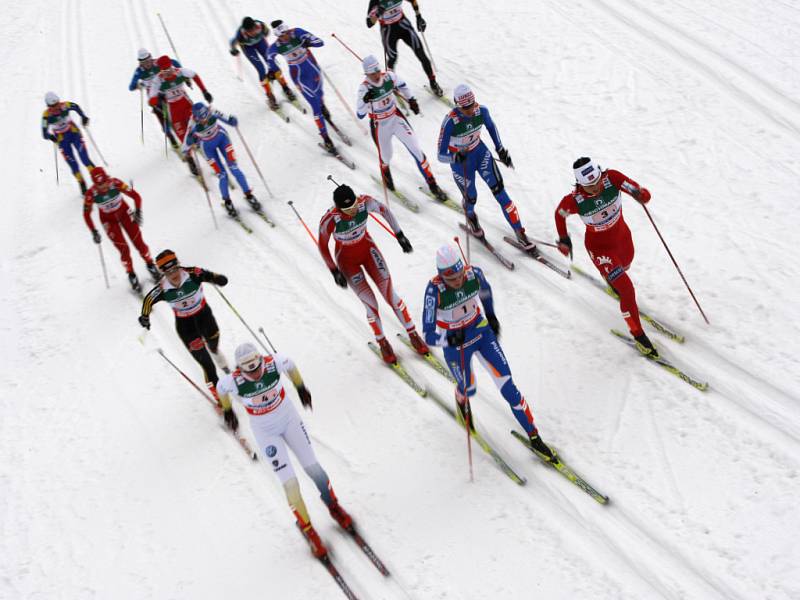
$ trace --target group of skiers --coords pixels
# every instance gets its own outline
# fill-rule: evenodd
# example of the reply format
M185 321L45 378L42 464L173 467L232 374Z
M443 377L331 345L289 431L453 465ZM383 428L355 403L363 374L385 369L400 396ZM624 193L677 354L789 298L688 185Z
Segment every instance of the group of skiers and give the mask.
M220 331L203 291L203 283L226 286L227 277L198 267L182 266L173 250L164 250L153 259L141 235L142 198L134 189L91 162L80 130L68 115L75 111L85 128L90 121L78 105L48 92L42 123L42 137L57 144L84 194L84 219L95 243L102 241L90 214L97 204L102 225L118 250L133 289L141 290L123 230L140 254L156 284L145 296L138 322L148 330L154 305L164 299L173 310L177 334L202 369L205 381L231 430L239 428L231 401L242 403L260 450L279 477L297 522L318 558L328 552L310 521L286 448L290 448L316 485L333 518L345 529L354 528L352 517L340 506L327 475L317 460L302 420L287 396L282 377L289 377L304 407L311 409L311 395L296 365L286 356L263 354L248 342L237 347L232 371L220 349ZM450 245L441 246L435 256L436 273L425 286L421 335L405 303L394 287L387 262L367 230L369 213L383 216L404 253L414 251L397 218L385 203L342 184L333 191L333 203L319 221L318 249L337 286L350 287L362 302L383 360L392 366L398 359L384 332L375 294L367 280L367 275L396 314L414 350L423 356L440 346L454 380L456 405L467 427L473 427L468 398L476 393L472 357L479 354L534 450L546 461L558 460L556 454L540 437L529 402L517 387L499 340L500 323L495 311L493 293L485 273ZM619 297L622 314L642 353L658 354L640 323L633 284L627 273L635 254L631 234L622 216L621 193L647 204L651 193L617 170L604 170L593 160L584 156L574 162L575 188L559 202L554 216L560 253L572 257L572 243L566 228L566 217L578 213L586 226L585 246L596 268ZM185 159L193 175L199 173L191 152L199 146L219 181L220 196L229 215L237 215L230 196L229 169L253 209L261 207L237 161L225 124L237 129L238 119L201 102L192 103L186 88L196 84L208 104L214 99L198 74L167 55L156 58L142 48L129 90L142 89L171 147ZM443 94L417 32L402 11L402 0L369 0L367 27L379 21L388 70L371 54L362 60L363 79L357 91L356 115L369 120L385 186L395 189L390 167L393 137L398 138L411 154L433 197L446 200L414 131L396 103L401 96L415 115L420 106L406 83L394 71L399 39L411 47L423 67L433 95ZM477 174L486 182L522 247L535 252L537 247L528 240L517 209L506 190L498 164L514 167L490 112L463 83L453 90L453 107L444 118L438 138L437 159L450 166L471 234L480 239L484 234L475 211ZM306 30L275 20L269 24L246 16L230 42L231 55L243 53L256 70L271 110L280 106L272 86L277 80L288 102L297 101L275 60L280 54L287 62L291 79L309 105L326 151L336 152L327 130L331 115L324 103L322 72L311 50L325 43ZM416 1L411 0L419 33L427 28ZM87 188L74 153L89 170L92 186ZM497 158L480 137L484 127L490 136ZM123 194L134 200L132 212L123 199ZM331 236L336 244L333 255L328 247Z

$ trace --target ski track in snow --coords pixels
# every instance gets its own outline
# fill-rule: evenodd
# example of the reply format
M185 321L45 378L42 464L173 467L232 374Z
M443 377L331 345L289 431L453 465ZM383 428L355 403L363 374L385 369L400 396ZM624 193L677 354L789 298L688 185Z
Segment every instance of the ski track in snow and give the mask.
M800 436L797 356L797 267L790 259L796 219L782 215L797 169L800 116L789 26L799 15L783 2L756 16L713 1L676 12L630 0L520 6L512 22L506 6L480 5L489 22L505 23L514 45L487 36L485 53L453 42L468 30L445 6L421 5L445 90L465 79L491 110L518 169L502 173L529 232L540 239L553 235L552 210L569 188L573 158L588 152L654 190L652 212L712 320L704 327L645 217L627 200L624 209L638 248L632 273L640 303L687 334L684 346L652 334L657 344L712 385L704 395L646 363L606 333L622 324L616 303L585 283L564 280L501 242L507 225L481 182L477 211L492 242L517 264L508 273L476 243L471 254L492 281L505 351L542 431L576 470L612 498L603 508L537 461L506 433L517 424L480 366L475 410L478 426L529 483L516 487L473 445L476 481L468 483L463 432L429 400L417 396L364 347L370 332L353 292L337 288L286 201L291 199L313 232L331 197L327 173L380 198L367 173L375 171L375 151L327 86L327 105L356 145L344 149L359 165L354 173L317 151L313 119L285 105L289 125L271 115L247 59L240 82L226 43L243 14L297 23L327 41L314 55L349 102L360 79L359 65L328 35L334 30L360 53L381 53L377 30L363 27L363 1L328 7L279 2L266 13L254 2L126 2L118 5L70 0L59 5L57 18L37 22L39 51L28 45L25 18L40 9L2 17L10 44L7 71L21 73L19 94L4 101L20 124L18 153L5 159L20 176L14 196L31 196L24 213L8 202L0 270L10 285L0 292L8 316L0 321L4 339L13 340L1 378L8 395L0 421L1 598L337 597L338 592L293 528L282 490L263 463L250 464L209 407L152 350L157 346L198 381L199 371L175 336L168 308L158 305L144 347L136 341L138 301L129 291L114 248L102 241L112 289L105 291L94 247L80 216L77 186L59 157L61 187L53 188L52 149L33 133L47 88L81 104L92 119L92 132L117 176L134 179L144 198L144 235L153 253L172 246L185 262L225 273L232 282L223 291L255 329L262 324L275 344L296 360L314 396L314 412L303 412L322 465L393 577L384 581L350 540L337 531L305 475L299 477L310 512L342 572L361 598L499 598L531 593L556 598L788 598L800 596L800 555L794 541ZM202 193L173 154L163 158L163 139L149 110L144 114L145 146L141 146L136 94L126 91L138 47L172 54L155 13L161 12L185 65L199 71L222 111L235 114L277 198L270 202L238 139L233 139L240 163L277 227L269 228L245 209L239 189L232 194L253 234L247 235L220 211L216 182L206 173L220 227L214 231ZM420 200L418 216L389 201L416 251L406 256L374 222L371 230L417 323L436 247L459 233L457 215L415 192L419 176L401 144L395 144L393 171L398 187ZM419 90L424 117L410 118L431 161L444 105ZM210 286L206 292L222 331L222 349L229 355L248 334ZM410 371L445 399L453 388L398 343L394 347ZM417 90L425 80L408 48L401 45L398 72ZM580 224L570 221L578 263L588 271ZM447 166L431 163L441 186L458 196ZM381 300L381 315L389 336L402 329ZM588 59L582 35L594 41ZM758 27L776 32L764 40Z

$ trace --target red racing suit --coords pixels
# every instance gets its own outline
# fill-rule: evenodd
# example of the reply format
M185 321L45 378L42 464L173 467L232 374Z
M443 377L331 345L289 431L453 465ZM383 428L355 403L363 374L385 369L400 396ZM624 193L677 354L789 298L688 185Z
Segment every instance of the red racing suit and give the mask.
M555 220L559 238L567 237L566 218L572 214L578 214L586 225L585 246L595 266L619 297L622 314L632 335L637 336L643 333L633 284L627 273L634 257L634 246L630 230L624 220L622 213L621 191L636 197L642 188L639 184L618 171L609 169L602 173L603 190L591 197L582 186L577 185L574 191L563 198L555 211Z
M163 99L168 110L169 123L182 143L186 135L188 123L192 115L192 103L186 91L186 82L193 81L197 84L201 91L205 93L207 89L197 73L187 67L174 68L176 75L170 79L166 78L163 72L156 74L150 82L148 89L149 104L155 108L159 105L159 96Z
M338 267L346 278L350 286L365 306L367 314L367 319L378 342L385 337L378 311L377 299L365 278L367 273L387 303L391 305L397 317L408 333L415 332L415 327L404 302L394 291L390 272L383 256L367 231L368 214L377 212L386 219L394 233L400 232L400 227L395 217L386 205L367 194L356 197L357 210L353 216L349 216L335 207L331 207L320 220L318 244L319 250L328 268L332 270ZM335 262L331 255L328 246L331 234L335 240Z
M133 268L130 250L123 236L123 229L144 260L148 265L153 262L149 250L142 237L140 229L129 213L129 208L123 199L121 194L125 194L133 199L137 210L141 208L141 196L122 181L116 178L109 178L107 190L101 191L96 184L87 190L84 199L84 219L90 231L96 231L91 213L93 205L99 206L100 220L109 238L113 242L120 254L122 262L127 273L133 272Z

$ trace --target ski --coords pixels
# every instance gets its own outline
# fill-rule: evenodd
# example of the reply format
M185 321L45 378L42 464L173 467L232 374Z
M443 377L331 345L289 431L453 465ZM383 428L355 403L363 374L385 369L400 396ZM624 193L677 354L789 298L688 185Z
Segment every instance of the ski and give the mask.
M455 384L456 382L452 375L445 365L430 351L424 355L420 355L416 351L408 338L399 333L396 335L403 343L417 355L424 360L425 360L428 365L444 377L451 383Z
M639 313L641 318L653 327L656 331L678 343L685 343L685 338L683 334L678 333L671 327L657 320L653 317L640 309ZM619 298L611 287L602 282L577 266L573 264L572 270L614 299L619 301Z
M642 357L659 366L700 391L706 391L709 386L708 382L703 382L691 376L674 365L671 361L660 355L655 358L641 352L635 340L628 335L612 328L611 333L637 351Z
M253 231L241 218L237 211L236 215L231 214L226 211L226 214L234 221L241 226L244 231L249 234L253 234Z
M283 122L289 123L290 119L283 111L282 107L279 105L275 108L271 107L267 99L267 105L269 110L277 115Z
M428 85L425 85L424 88L433 96L448 107L450 109L456 108L454 104L450 99L445 97L443 94L441 95L436 94Z
M444 201L436 197L430 190L420 186L417 188L428 196L436 203L447 207L451 209L460 214L463 214L463 210L460 204L459 204L448 196Z
M527 481L524 477L518 474L508 463L487 441L476 429L470 428L470 436L475 440L484 452L490 456L501 471L513 481L519 485L525 485ZM434 393L429 392L428 396L433 400L447 413L451 416L460 427L466 427L460 412L441 399Z
M380 573L384 576L388 577L390 573L388 569L374 551L371 547L361 535L355 527L355 525L351 525L349 529L343 529L343 531L350 535L358 546Z
M459 223L460 228L482 244L485 248L499 260L501 264L510 270L514 270L514 263L497 250L486 238L485 234L481 237L475 236L463 223Z
M276 227L275 223L271 220L269 216L264 212L262 207L262 209L253 209L253 212L258 216L266 223L271 227Z
M401 363L399 359L394 364L388 364L384 362L379 348L374 344L376 343L369 341L368 345L373 352L379 357L381 361L388 366L408 385L421 397L425 397L428 395L428 391L421 385L409 374Z
M333 157L337 159L344 164L350 169L355 170L356 166L354 162L341 154L337 148L334 152L329 152L321 142L317 145L326 152L326 154Z
M417 203L410 199L406 197L403 193L396 189L390 190L387 186L387 190L391 192L400 202L404 207L413 212L419 212L420 207ZM374 175L370 175L377 186L383 187L384 184L381 179Z
M326 555L317 559L326 569L332 577L343 593L349 600L358 600L358 598L349 586L331 560L329 555Z
M503 236L504 241L520 250L533 259L551 269L563 277L569 279L571 278L571 273L569 269L563 269L542 255L535 247L529 250L524 247L518 240L509 236Z
M609 502L609 498L598 491L584 479L573 470L556 454L557 462L547 461L531 447L529 439L517 431L511 431L511 434L535 455L540 461L553 468L569 481L588 494L597 502L604 505Z
M295 97L291 100L287 100L287 102L303 114L307 114L307 109L301 105L297 97Z
M339 127L328 118L326 121L331 127L334 131L347 146L352 146L352 142L349 137L342 131L341 131Z

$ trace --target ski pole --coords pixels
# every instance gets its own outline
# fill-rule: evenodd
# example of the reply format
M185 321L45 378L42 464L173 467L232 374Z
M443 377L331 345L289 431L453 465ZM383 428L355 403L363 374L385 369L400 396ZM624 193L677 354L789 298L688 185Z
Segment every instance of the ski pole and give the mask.
M237 125L235 128L240 139L263 184L269 194L271 198L275 198L265 179L249 147L240 130Z
M180 59L174 44L170 35L163 19L160 13L161 12L157 12L157 16L165 33L173 52L176 60L180 61Z
M97 244L99 252L100 260L106 287L108 289L110 288L109 279L108 281L107 271L105 263L101 244Z
M425 48L430 59L433 71L434 77L438 70L436 66L434 58L431 52L424 32L420 32Z
M60 185L60 179L58 163L57 154L58 156L58 150L56 142L53 142L54 156L55 170L56 176L57 186Z
M461 376L462 380L461 386L462 390L462 396L464 400L464 415L465 427L467 438L468 461L469 465L470 482L474 481L473 463L472 459L471 442L471 411L469 401L466 392L466 378L465 367L464 346L462 342L460 349Z
M325 80L333 89L342 104L350 116L365 136L369 134L366 129L357 117L335 85L326 72L319 67L322 74Z
M198 385L181 369L171 360L166 355L161 348L157 348L157 353L191 385L195 389L216 409L219 407L218 403L204 390Z
M265 352L269 353L269 351L260 339L255 333L242 316L218 286L213 285L214 288L235 315L251 334L257 342L263 348Z
M198 175L197 176L200 182L205 194L209 208L215 228L218 229L218 225L211 201L210 196L209 190L205 181L203 173L199 163L195 161L196 166ZM190 149L187 156L187 160L194 161L194 157L192 154L192 150Z
M139 87L140 93L140 119L141 141L144 146L144 137L143 124L144 120L143 115L144 95L142 87Z
M362 58L334 33L331 34L334 39L335 39L347 50L359 61L362 61Z
M652 217L646 205L645 204L641 204L667 252L691 296L698 309L706 323L710 325L709 319L708 319L694 293L688 283L675 259Z
M162 115L163 123L162 124L164 132L165 152L165 158L168 158L168 142L169 120L168 111L166 102L162 101L161 103Z
M461 185L462 191L462 208L464 212L465 220L465 224L467 228L466 237L466 245L467 249L466 254L466 259L469 263L470 251L470 242L471 232L467 209L468 202L467 187L466 164L466 156L462 164L462 178L463 180Z
M379 123L371 120L370 125L370 129L372 130L373 140L377 148L379 163L379 170L381 179L385 202L388 208L389 202L386 180L383 174L383 164L379 133Z
M237 54L235 58L236 58L237 68L237 79L241 82L243 82L243 71L241 59L241 54Z
M274 346L265 332L262 326L259 326L259 331L263 336L272 350L273 354L277 352L276 348Z
M105 167L108 167L108 164L99 149L87 124L84 129L89 139L91 144L103 163Z
M316 238L305 222L302 218L297 210L294 206L293 201L289 200L287 203L293 211L305 229L316 245L318 243Z

